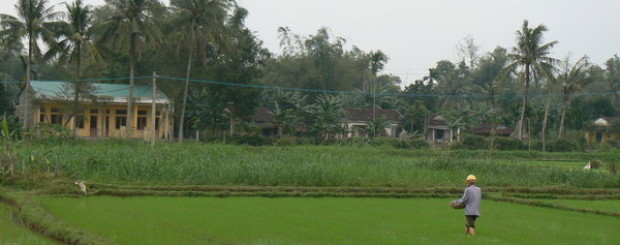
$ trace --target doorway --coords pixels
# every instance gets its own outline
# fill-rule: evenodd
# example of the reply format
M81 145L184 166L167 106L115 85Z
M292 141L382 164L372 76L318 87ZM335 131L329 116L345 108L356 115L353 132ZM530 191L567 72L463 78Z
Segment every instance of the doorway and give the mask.
M90 137L97 137L97 129L98 125L97 123L98 117L96 116L90 116Z

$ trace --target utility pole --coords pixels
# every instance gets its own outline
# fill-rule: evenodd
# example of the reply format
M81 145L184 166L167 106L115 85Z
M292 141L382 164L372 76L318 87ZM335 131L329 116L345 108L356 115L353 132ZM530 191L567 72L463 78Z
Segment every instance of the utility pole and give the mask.
M372 113L373 111L373 125L372 123L373 129L373 139L376 138L376 132L377 128L376 121L376 74L373 74L372 88L373 104Z
M157 86L156 84L157 76L156 72L153 72L152 85L152 98L151 119L151 142L152 146L154 146L156 142L157 137L156 132L156 110L157 90Z

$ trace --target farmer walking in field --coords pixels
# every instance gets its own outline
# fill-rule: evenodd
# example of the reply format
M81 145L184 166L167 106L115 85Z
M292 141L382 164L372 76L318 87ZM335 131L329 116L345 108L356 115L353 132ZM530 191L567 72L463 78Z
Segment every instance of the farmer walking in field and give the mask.
M480 216L480 203L482 195L481 189L475 185L477 178L473 175L469 175L466 179L467 188L465 188L463 196L461 199L453 201L453 207L464 207L465 211L466 223L466 235L475 235L475 223L476 219Z

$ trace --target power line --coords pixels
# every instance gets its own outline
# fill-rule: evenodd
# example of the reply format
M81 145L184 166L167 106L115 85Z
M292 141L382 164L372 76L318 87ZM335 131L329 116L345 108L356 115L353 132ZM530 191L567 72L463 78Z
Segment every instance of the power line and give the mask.
M373 92L351 91L330 90L318 89L300 88L273 86L256 84L248 84L220 81L197 79L189 79L190 82L196 83L247 88L251 88L269 90L279 90L295 92L325 93L330 94L356 95L373 96ZM494 98L521 98L525 95L517 94L487 95L479 94L440 94L418 93L376 93L375 96L390 97L419 97L442 98L469 98L473 99ZM60 82L81 82L104 81L130 80L128 77L120 77L118 78L94 78L75 80L65 80ZM604 91L600 92L578 93L571 94L571 96L593 96L616 95L620 95L620 91ZM547 97L545 96L559 97L566 96L562 93L555 93L551 94L528 94L527 97ZM170 76L165 76L159 75L158 78L176 81L185 81L185 78ZM0 81L0 84L20 84L20 81ZM139 76L134 78L135 80L152 79L152 76ZM97 93L120 91L121 90L115 90L113 91L98 91Z

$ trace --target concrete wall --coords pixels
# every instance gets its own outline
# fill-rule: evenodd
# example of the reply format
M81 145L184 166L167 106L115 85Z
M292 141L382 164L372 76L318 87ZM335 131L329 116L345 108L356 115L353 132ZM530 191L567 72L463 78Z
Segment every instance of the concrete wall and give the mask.
M72 117L70 116L71 112L67 110L65 105L54 102L41 102L33 106L32 117L35 123L52 123L66 125L71 131L75 128L76 136L81 137L127 137L126 132L126 121L127 113L122 113L127 110L126 104L92 104L84 106L84 112ZM132 111L132 117L131 132L130 138L147 138L151 137L151 127L154 125L151 118L152 114L152 109L150 104L137 104ZM167 112L163 105L157 105L157 111L156 118L159 127L156 129L157 137L162 138L172 133L172 122L171 113Z

